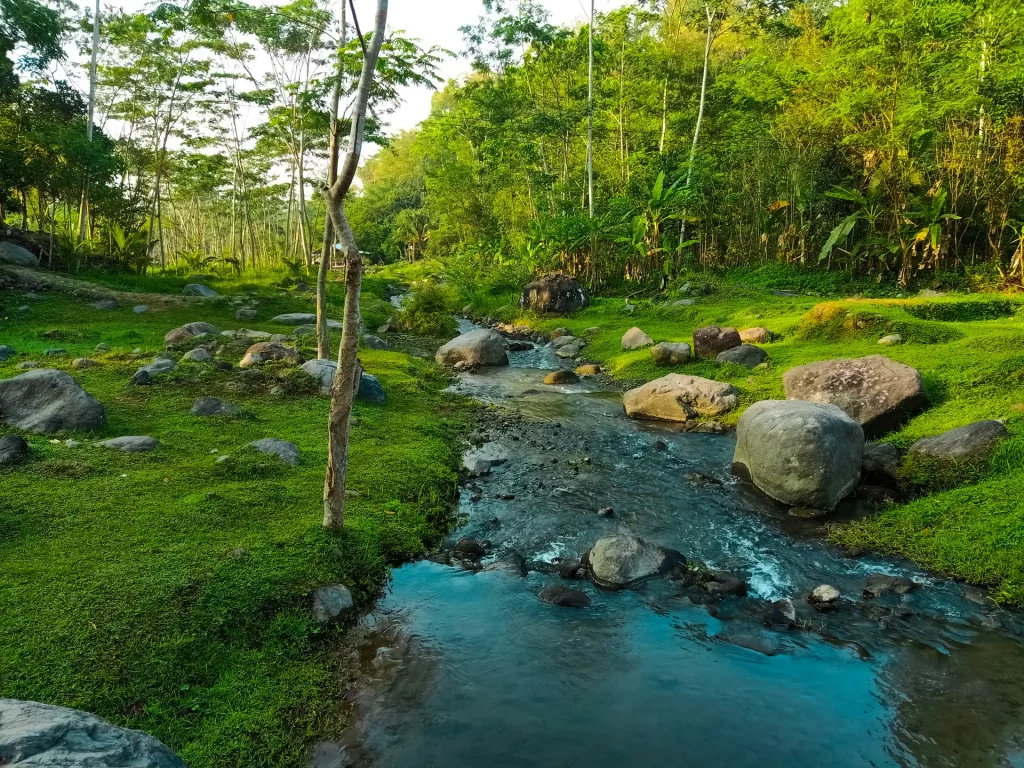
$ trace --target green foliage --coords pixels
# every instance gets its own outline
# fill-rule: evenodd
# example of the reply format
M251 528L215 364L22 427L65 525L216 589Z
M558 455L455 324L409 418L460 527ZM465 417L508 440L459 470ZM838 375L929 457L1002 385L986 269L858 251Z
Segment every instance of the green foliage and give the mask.
M410 294L399 313L399 320L403 329L418 335L436 337L450 337L455 335L457 325L452 314L456 311L457 297L451 289L429 280L413 283Z

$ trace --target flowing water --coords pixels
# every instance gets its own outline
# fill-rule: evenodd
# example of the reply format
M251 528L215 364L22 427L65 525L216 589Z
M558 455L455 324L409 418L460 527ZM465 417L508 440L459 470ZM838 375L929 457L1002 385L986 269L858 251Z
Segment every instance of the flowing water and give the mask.
M625 418L619 395L593 385L543 386L544 370L560 367L549 347L511 355L513 366L461 376L456 390L502 408L511 417L489 431L487 450L504 452L509 460L462 491L461 510L467 522L451 539L471 535L492 542L495 561L514 551L534 564L526 578L507 568L474 572L423 561L396 570L392 591L363 623L358 654L362 676L350 702L357 723L339 745L326 745L318 765L389 766L839 766L1024 766L1024 661L1017 618L989 605L977 591L926 575L905 562L871 557L852 559L824 542L820 524L797 520L730 476L733 437L682 433ZM566 582L544 564L582 554L598 537L624 530L747 578L752 595L706 604L673 580L651 581L632 591L606 592L582 582ZM860 596L868 573L905 574L920 584L913 593L866 601ZM765 602L791 596L806 624L801 630L770 630L761 622ZM580 611L541 603L536 594L550 584L569 584L590 594L591 606ZM817 614L803 598L822 582L837 586L845 599L834 614ZM596 514L605 506L615 509L611 518Z

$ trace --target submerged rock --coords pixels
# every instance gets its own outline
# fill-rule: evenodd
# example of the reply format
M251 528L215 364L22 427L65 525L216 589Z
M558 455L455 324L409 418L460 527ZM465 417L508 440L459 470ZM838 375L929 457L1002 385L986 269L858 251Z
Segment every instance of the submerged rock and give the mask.
M841 408L852 418L862 425L867 437L878 437L900 426L904 421L927 407L928 400L924 390L921 374L913 368L880 355L854 359L841 359L810 364L791 369L782 377L787 399L833 404Z
M509 365L504 339L499 333L490 329L478 329L459 336L441 347L435 355L435 360L439 365L452 366L460 362L468 366L500 366Z
M860 479L864 440L862 428L835 405L797 401L761 401L750 407L740 418L737 430L737 443L734 458L734 470L770 497L790 506L829 510L856 488Z
M766 626L773 627L782 627L790 629L796 626L796 611L792 600L786 598L774 602L769 606L765 612L763 620Z
M185 764L167 747L151 736L142 732L118 727L92 714L77 710L37 703L0 698L0 765L64 768L186 768Z
M106 414L103 406L77 384L69 374L54 369L38 369L0 382L0 415L5 423L30 432L52 434L63 431L91 431L101 429L106 425Z
M538 595L539 599L543 602L562 607L577 608L584 608L589 606L591 602L590 598L584 591L560 585L553 585L542 589Z
M623 401L626 412L631 418L684 422L699 416L719 416L736 408L739 403L738 391L733 385L699 377L679 374L669 374L625 393Z
M580 379L575 372L563 369L549 373L545 377L544 384L549 385L557 385L574 384L579 383Z
M886 594L896 594L901 595L906 594L916 589L918 585L908 577L894 576L886 574L877 573L868 576L863 593L865 598L876 598Z
M678 565L684 565L686 560L680 553L645 541L632 535L617 535L599 539L591 549L587 559L593 581L599 586L610 589L622 589L631 587L651 579L666 575Z

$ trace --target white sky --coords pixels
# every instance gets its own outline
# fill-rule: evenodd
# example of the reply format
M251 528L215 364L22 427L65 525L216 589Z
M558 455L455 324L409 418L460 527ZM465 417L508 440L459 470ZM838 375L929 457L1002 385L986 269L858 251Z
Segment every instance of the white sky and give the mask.
M460 26L475 24L483 11L481 0L391 0L389 11L389 27L393 30L402 30L407 37L418 39L424 48L435 46L460 54L464 47ZM425 87L402 89L403 103L390 118L389 135L415 127L429 115L433 92ZM589 14L589 0L540 0L549 11L552 23L573 26L586 20ZM442 86L449 79L468 73L470 69L467 59L459 57L445 59L440 68ZM355 0L355 6L364 34L372 23L376 4L374 0ZM103 6L113 5L132 11L149 9L155 5L154 0L101 0ZM625 5L629 0L594 0L597 12L608 11ZM85 73L76 73L75 80L87 90L87 81L83 83L81 77ZM84 8L94 6L90 0L76 0ZM242 115L243 122L248 124L257 115ZM372 154L376 149L368 145L366 154ZM67 70L74 70L69 60ZM261 1L270 5L270 0Z

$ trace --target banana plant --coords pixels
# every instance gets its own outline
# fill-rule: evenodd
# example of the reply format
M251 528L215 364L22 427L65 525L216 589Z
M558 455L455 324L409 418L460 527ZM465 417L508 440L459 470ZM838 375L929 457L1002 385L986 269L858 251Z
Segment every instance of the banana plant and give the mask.
M874 182L869 187L866 194L855 189L837 186L825 194L830 197L854 203L856 207L854 211L843 219L831 232L819 255L819 261L824 261L829 258L838 244L846 242L862 222L866 224L867 230L865 237L873 238L876 223L884 212L881 184ZM863 246L873 243L861 242L854 246L859 253Z
M922 260L919 266L924 267L933 258L937 267L942 251L944 222L962 218L956 214L945 212L947 193L945 189L940 189L929 199L916 199L917 209L906 212L906 217L916 226L921 228L914 234L913 241L914 247L923 246Z

